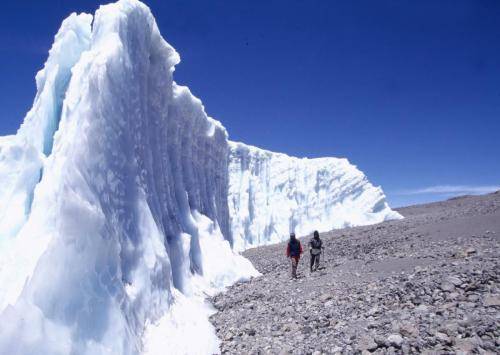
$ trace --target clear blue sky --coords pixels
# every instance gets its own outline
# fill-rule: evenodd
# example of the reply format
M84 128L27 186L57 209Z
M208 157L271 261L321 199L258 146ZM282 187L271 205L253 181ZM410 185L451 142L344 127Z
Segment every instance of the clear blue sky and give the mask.
M346 157L368 175L372 182L383 187L393 205L441 199L455 194L487 191L490 186L500 186L500 0L340 1L165 1L145 1L151 7L163 35L181 54L182 61L175 71L176 82L189 86L194 94L203 100L208 114L220 120L228 129L231 139L294 155L311 157L332 156ZM0 16L0 135L14 133L31 105L35 91L34 75L42 66L60 22L72 11L94 12L98 5L98 1L8 1L3 1Z

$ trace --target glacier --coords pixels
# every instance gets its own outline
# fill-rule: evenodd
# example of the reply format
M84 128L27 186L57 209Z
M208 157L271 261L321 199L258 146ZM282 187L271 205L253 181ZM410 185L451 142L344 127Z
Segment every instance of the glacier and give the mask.
M309 235L315 230L324 232L339 228L379 223L386 220L402 218L400 214L390 209L382 189L371 184L363 173L346 159L332 158L299 158L269 151L237 142L230 142L229 161L229 206L234 245L235 250L241 250L262 245L280 242L288 238L289 232L294 232L298 235Z
M162 38L149 8L137 1L123 0L99 8L94 16L72 14L61 26L44 67L37 75L37 93L33 106L16 135L1 139L2 217L0 264L0 353L19 354L82 354L182 353L188 344L192 353L218 352L218 341L208 319L211 309L205 302L205 297L236 281L258 275L251 264L231 249L227 200L228 182L227 133L220 123L207 116L201 103L186 88L173 83L173 70L180 57ZM198 337L196 345L163 330L172 328L172 314L181 314L176 321L178 332ZM156 346L163 338L167 338L166 347Z
M257 276L259 272L238 252L250 247L284 240L292 229L301 234L350 225L374 223L400 216L388 207L381 189L371 185L363 174L343 158L300 159L229 141L225 127L207 115L201 101L173 80L174 67L181 61L178 52L164 40L148 7L137 0L122 0L101 7L93 14L71 14L61 25L43 68L36 76L37 93L32 106L16 134L0 138L0 353L17 354L186 354L217 353L219 342L207 317L214 311L205 299L235 282Z

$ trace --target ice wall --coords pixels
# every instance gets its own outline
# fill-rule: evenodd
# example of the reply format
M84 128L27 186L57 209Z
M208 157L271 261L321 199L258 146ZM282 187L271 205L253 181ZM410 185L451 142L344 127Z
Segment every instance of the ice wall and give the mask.
M230 142L229 159L229 208L235 249L240 250L255 246L279 242L287 239L291 230L300 235L305 235L317 230L321 232L344 227L378 223L390 219L402 218L397 212L390 210L381 187L375 187L367 180L366 176L346 159L330 158L302 159L268 151L240 143Z
M228 183L227 133L218 122L207 117L200 101L192 96L188 89L174 84L172 75L180 56L164 41L148 8L137 0L122 0L116 3L100 7L93 18L89 15L72 15L61 27L43 71L37 75L38 92L33 106L17 135L0 140L2 161L0 176L10 187L0 190L3 195L16 197L16 186L22 186L18 195L24 208L12 213L21 216L0 255L0 354L90 354L183 353L187 343L191 353L217 352L217 340L207 318L210 310L203 302L204 297L239 279L257 274L249 262L231 250L227 199ZM189 333L198 340L195 344L180 341L179 334ZM10 202L2 206L1 215L8 213Z

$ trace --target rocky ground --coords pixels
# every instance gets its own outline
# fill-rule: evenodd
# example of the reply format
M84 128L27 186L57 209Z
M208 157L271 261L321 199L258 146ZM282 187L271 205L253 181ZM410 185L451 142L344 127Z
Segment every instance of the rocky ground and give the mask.
M289 280L289 261L284 256L285 244L256 248L243 253L263 275L248 282L237 284L211 300L218 311L211 319L222 342L221 353L278 354L317 354L350 353L404 354L413 353L443 354L500 353L500 192L488 195L456 198L448 201L399 209L406 219L386 222L377 225L344 229L322 234L326 250L322 263L324 268L310 275L307 264L309 260L307 253L300 263L299 280ZM306 245L308 237L300 240Z

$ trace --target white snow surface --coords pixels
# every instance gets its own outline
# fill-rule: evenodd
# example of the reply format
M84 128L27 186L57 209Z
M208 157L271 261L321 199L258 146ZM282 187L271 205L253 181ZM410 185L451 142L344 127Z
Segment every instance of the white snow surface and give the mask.
M200 100L173 81L174 66L180 62L179 55L162 37L148 7L136 0L122 0L99 8L94 15L72 14L62 23L43 69L36 76L37 93L32 106L16 135L0 137L0 354L210 354L218 352L219 341L208 318L214 311L205 298L236 282L259 274L237 251L253 246L282 241L292 229L299 234L351 225L374 223L401 216L389 209L380 188L373 187L362 173L344 159L299 159L228 141L226 130L219 122L207 116Z
M306 235L316 230L323 232L338 228L379 223L385 220L402 218L398 213L390 209L381 188L373 186L368 180L365 175L346 159L332 158L298 158L279 153L272 152L236 142L230 142L229 165L229 205L234 245L235 250L242 250L252 247L279 242L288 238L291 231L299 235Z

